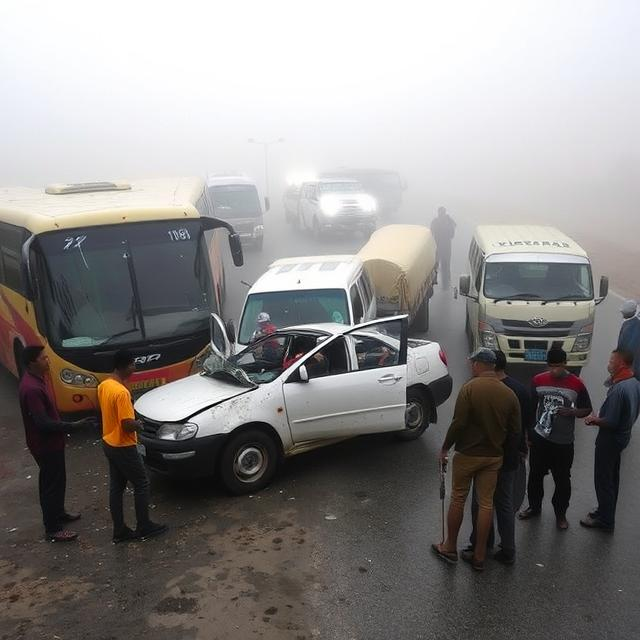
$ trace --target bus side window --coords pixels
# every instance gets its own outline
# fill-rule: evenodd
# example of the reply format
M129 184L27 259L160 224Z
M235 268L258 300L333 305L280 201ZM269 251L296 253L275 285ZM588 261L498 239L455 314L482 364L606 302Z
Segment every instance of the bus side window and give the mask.
M23 229L12 225L0 224L0 274L1 282L9 288L19 293L24 293L21 271L21 258L22 245L25 239L25 233Z

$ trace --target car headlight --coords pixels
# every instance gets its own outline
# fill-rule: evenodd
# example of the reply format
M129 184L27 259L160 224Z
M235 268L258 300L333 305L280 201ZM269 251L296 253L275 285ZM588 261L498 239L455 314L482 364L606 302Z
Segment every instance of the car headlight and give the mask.
M374 197L368 194L360 196L359 200L360 206L364 212L371 213L376 212L377 208L377 203Z
M166 423L161 425L156 433L156 437L163 440L181 441L193 438L196 434L198 430L198 425L191 423Z
M322 211L325 215L331 216L337 214L341 207L340 201L337 197L329 195L321 196L320 203L320 207Z
M60 379L66 384L67 384L79 387L98 387L98 381L95 376L70 369L65 368L60 371Z
M497 336L493 328L490 324L483 322L479 322L478 327L478 332L480 340L481 346L490 349L494 350L498 349L498 341Z

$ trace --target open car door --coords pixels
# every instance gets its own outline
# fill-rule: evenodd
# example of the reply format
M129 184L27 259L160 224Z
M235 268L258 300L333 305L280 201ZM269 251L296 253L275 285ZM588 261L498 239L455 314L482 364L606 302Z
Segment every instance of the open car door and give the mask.
M283 384L284 397L293 440L296 444L315 440L348 437L369 433L402 430L405 424L407 369L407 344L408 324L407 315L377 320L361 324L342 334L334 336L302 358L297 369ZM364 345L365 351L358 352L358 345Z

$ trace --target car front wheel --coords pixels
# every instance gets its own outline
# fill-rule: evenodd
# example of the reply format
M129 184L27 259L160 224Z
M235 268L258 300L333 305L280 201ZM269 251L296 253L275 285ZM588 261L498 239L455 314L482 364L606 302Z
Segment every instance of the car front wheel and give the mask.
M405 412L405 429L396 433L398 439L405 441L415 440L421 436L429 425L429 407L424 395L416 389L407 389L407 398Z
M271 480L276 472L278 460L278 448L273 438L266 433L257 429L250 429L241 432L231 439L223 451L220 461L220 472L223 484L232 494L239 495L256 492L264 488Z

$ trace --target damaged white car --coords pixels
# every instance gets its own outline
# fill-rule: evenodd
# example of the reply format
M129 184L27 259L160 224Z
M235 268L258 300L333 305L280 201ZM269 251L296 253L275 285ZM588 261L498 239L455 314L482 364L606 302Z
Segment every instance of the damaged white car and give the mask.
M138 399L135 405L137 415L144 425L140 440L147 465L158 472L195 477L219 474L226 488L234 494L255 492L269 483L283 458L355 436L389 431L406 440L418 438L437 417L436 408L451 395L452 384L444 353L437 342L409 339L407 317L401 316L372 321L353 327L337 324L308 325L280 330L258 340L236 355L231 355L231 347L222 323L217 316L212 316L212 354L205 362L203 372L150 391Z

